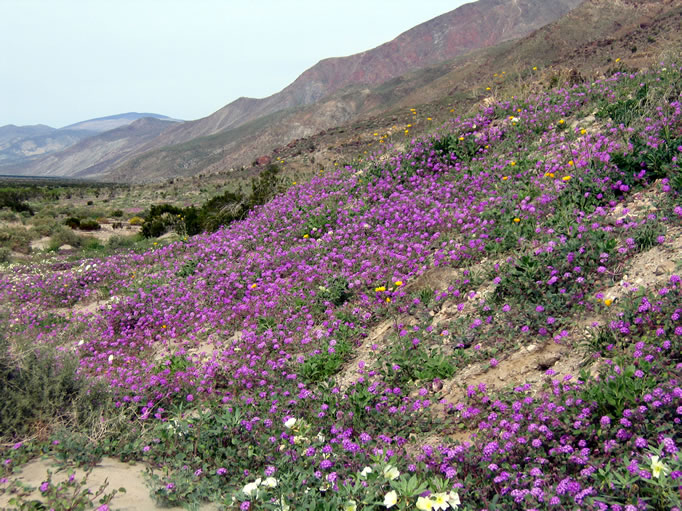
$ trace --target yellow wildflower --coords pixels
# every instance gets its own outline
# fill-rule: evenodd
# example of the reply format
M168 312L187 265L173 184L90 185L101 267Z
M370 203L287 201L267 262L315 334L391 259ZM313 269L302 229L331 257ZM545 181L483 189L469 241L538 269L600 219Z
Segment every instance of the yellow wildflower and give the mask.
M574 165L574 161L573 160L569 160L568 164L569 166L573 166Z
M385 303L389 303L391 302L391 298L390 297L386 297L385 301L387 302Z
M309 234L305 234L303 237L304 239L308 239L309 238Z
M403 282L399 280L394 282L397 287L399 287L403 285Z
M516 164L516 162L515 161L511 161L510 164L511 166L515 166Z
M251 289L255 289L257 286L256 282L255 284L254 282L251 286Z
M535 66L531 69L534 71L536 71L538 69L537 66Z
M587 132L587 130L583 128L583 129L580 130L581 135L585 135Z
M385 286L380 286L376 288L375 287L375 292L383 292L387 289L386 288Z
M617 63L621 61L621 60L622 59L618 58L614 61Z
M564 119L560 119L558 122L558 124L562 125L566 122L565 121Z
M515 223L519 223L520 222L520 218L517 217L513 219L514 224Z
M611 306L611 305L613 302L613 300L611 299L606 299L605 298L604 303L607 307Z
M433 119L431 117L427 117L427 120L430 121Z
M509 176L503 176L502 179L504 181L508 180L509 178Z
M569 175L562 177L562 181L567 182L571 180L573 178Z
M491 88L490 87L486 87L485 91L486 90L487 91L491 91Z

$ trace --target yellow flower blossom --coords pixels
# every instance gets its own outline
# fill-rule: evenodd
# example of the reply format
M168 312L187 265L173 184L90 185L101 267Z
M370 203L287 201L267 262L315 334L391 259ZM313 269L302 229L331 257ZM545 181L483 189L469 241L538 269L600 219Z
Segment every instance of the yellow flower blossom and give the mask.
M389 303L391 302L391 298L390 297L386 297L385 301L387 302L385 303Z
M502 179L504 181L508 180L509 178L509 176L503 176Z
M583 129L580 130L581 135L585 135L587 132L587 130L583 128Z
M538 67L537 69L537 66L535 66L531 69L534 71L537 71Z
M564 119L560 119L558 122L558 124L562 125L566 122L565 121Z
M569 166L573 166L574 165L574 161L573 160L569 160L568 164Z
M304 239L308 239L309 238L309 234L305 234L303 237Z
M608 307L612 305L613 301L612 299L604 299L604 304Z
M399 287L403 285L403 282L399 280L397 281L395 281L395 286Z
M255 284L254 282L251 286L251 289L255 289L257 286L256 282Z
M515 161L511 161L510 164L511 166L515 166L516 164L516 162Z
M616 58L615 62L617 63L621 61L621 59L620 58Z
M569 175L562 177L562 181L567 182L571 180L573 178Z
M513 219L514 224L515 223L519 223L520 222L520 218L517 217Z
M380 286L375 288L375 292L384 292L386 289L386 287L384 286Z

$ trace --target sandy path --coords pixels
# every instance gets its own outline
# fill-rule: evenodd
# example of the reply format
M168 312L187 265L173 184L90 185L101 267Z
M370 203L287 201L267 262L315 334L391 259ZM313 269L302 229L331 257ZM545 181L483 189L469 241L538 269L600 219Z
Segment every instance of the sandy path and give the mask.
M140 464L134 465L124 463L112 458L105 457L93 470L88 479L87 487L94 493L106 479L110 483L104 492L108 493L121 487L126 488L126 493L117 494L110 504L111 509L125 511L139 511L163 509L171 511L184 509L180 507L168 507L162 508L156 505L149 495L149 490L144 483L144 465ZM38 459L30 462L22 467L21 471L11 478L36 488L46 479L48 469L53 472L53 481L58 482L67 479L67 470L56 472L58 467L52 459ZM11 509L8 504L10 495L0 495L0 510ZM217 505L203 505L198 509L212 511L219 509ZM84 470L76 470L76 477L79 481L83 477ZM30 498L38 498L40 494L37 489Z

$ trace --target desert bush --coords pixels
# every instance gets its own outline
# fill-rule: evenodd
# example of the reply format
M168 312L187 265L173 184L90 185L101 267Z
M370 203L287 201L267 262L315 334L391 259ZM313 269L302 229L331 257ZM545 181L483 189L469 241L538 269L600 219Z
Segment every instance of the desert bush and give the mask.
M136 245L137 240L137 236L112 236L107 243L108 247L115 250L118 249L131 248Z
M144 219L138 216L134 216L128 222L130 225L139 226L144 224Z
M64 224L72 229L78 229L80 226L80 219L75 217L68 217L64 222Z
M96 220L86 219L80 221L79 229L85 231L89 231L100 230L101 228L100 224Z
M110 398L105 385L92 386L75 374L79 363L76 357L68 353L59 353L51 346L29 347L17 353L16 349L12 350L8 339L3 336L0 340L0 391L4 397L0 402L0 435L6 439L20 438L45 428L53 428L62 423L85 427L92 427L100 417L102 412L110 403Z
M22 227L20 228L13 228L8 227L0 229L0 247L8 248L8 249L25 254L30 253L30 245L32 238L32 236L30 232Z
M0 263L7 263L11 261L11 251L9 248L5 247L0 247Z
M49 245L49 250L56 250L61 246L66 244L70 245L74 247L80 247L82 244L82 238L70 229L64 227L60 227L51 237Z
M0 209L0 221L9 222L16 222L20 220L20 217L14 213L11 209Z

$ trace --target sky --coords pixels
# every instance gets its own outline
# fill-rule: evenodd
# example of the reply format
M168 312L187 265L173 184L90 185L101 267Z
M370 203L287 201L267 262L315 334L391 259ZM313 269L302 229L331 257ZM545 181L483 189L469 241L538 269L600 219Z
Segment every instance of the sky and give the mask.
M0 0L0 124L64 126L88 119L132 111L157 113L184 120L197 119L208 115L241 96L266 97L281 90L305 70L324 58L349 55L376 47L418 24L454 9L469 0L241 0Z

